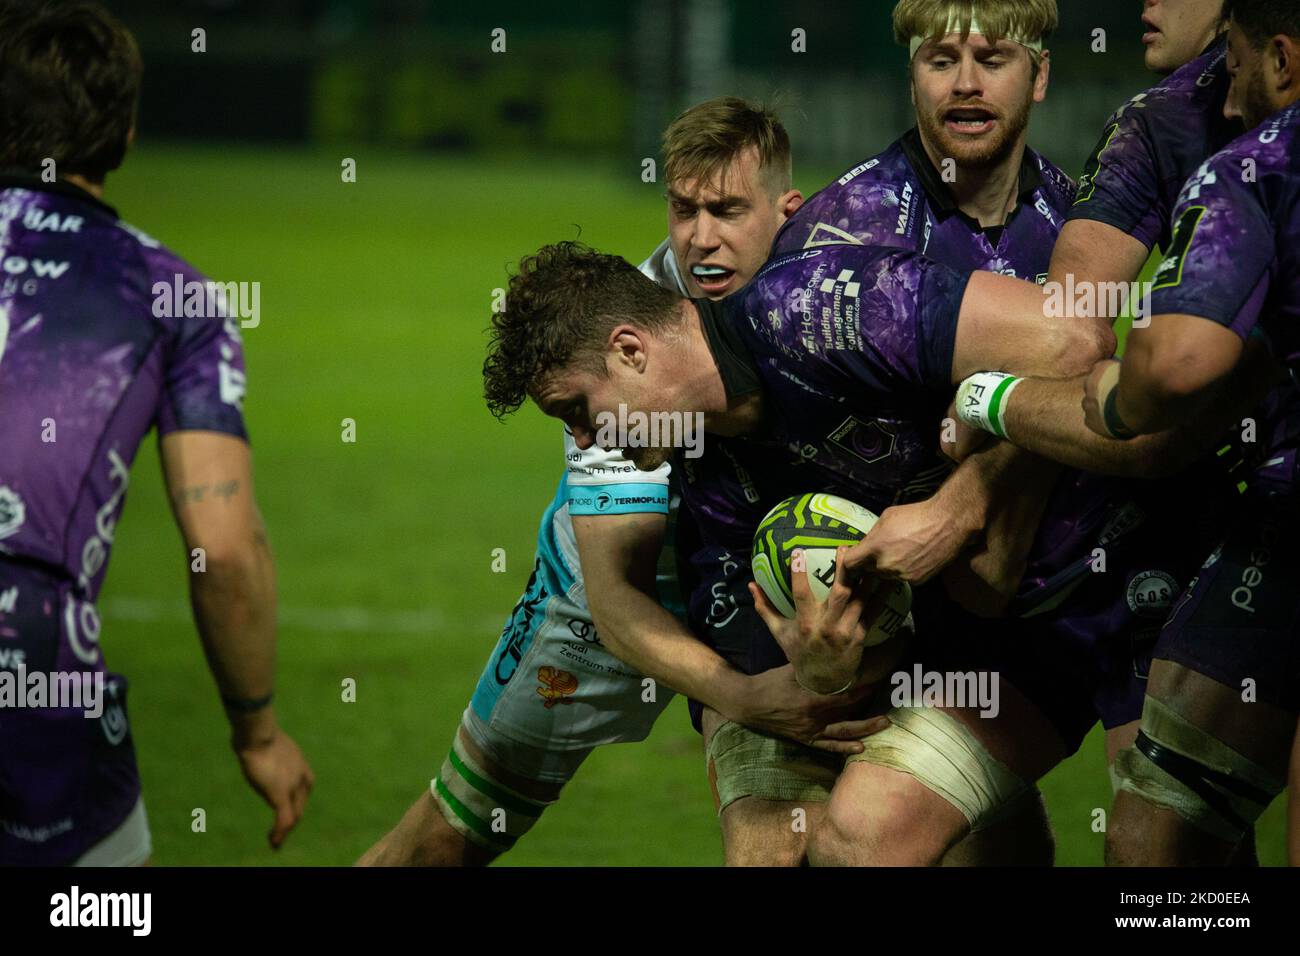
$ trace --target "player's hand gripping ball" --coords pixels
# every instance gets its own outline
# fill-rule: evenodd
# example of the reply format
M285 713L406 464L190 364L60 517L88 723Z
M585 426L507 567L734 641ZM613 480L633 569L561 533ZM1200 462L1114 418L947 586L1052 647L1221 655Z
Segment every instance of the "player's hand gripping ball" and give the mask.
M846 499L822 493L810 493L787 499L772 509L759 525L753 542L752 569L754 579L778 611L788 618L795 618L791 561L792 551L803 550L811 590L817 601L824 601L835 579L837 548L856 545L866 536L879 518L873 512ZM868 634L866 646L876 646L892 638L908 618L912 602L912 592L907 582L881 581L879 586L890 588L885 608Z

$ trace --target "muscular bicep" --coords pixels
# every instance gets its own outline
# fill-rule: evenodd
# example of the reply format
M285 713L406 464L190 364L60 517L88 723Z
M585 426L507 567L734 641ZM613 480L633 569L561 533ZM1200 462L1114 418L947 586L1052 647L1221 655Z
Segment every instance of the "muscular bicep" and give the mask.
M1154 317L1150 326L1135 331L1129 341L1120 375L1120 400L1124 406L1134 411L1146 431L1183 424L1215 396L1217 387L1236 369L1243 355L1244 343L1235 332L1213 321L1190 315L1160 315Z
M1067 289L1071 284L1077 290L1092 287L1095 302L1107 303L1110 296L1096 297L1096 289L1101 283L1134 282L1150 256L1149 248L1135 237L1108 223L1078 218L1065 224L1054 247L1049 273L1049 283L1058 283ZM1117 315L1103 316L1113 321Z
M1020 376L1067 378L1085 373L1098 361L1113 354L1115 341L1110 329L1093 322L1060 314L1049 296L1036 284L989 272L973 272L960 306L953 357L952 383L956 384L977 371L1007 371Z
M572 521L589 602L594 608L618 593L619 588L631 586L648 594L654 594L657 566L666 531L667 515L652 513L631 513L619 515L574 515Z
M182 430L163 435L159 443L164 478L175 519L188 549L203 548L209 560L238 558L253 544L265 536L253 495L250 446L243 439L217 432Z

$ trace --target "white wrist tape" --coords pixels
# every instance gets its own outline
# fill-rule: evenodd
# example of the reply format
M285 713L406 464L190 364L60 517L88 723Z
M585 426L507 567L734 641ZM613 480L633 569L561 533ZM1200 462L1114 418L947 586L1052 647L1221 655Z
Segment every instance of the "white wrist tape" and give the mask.
M959 419L966 424L986 431L1000 438L1007 438L1005 415L1010 395L1023 379L1001 372L978 372L965 379L958 388L956 406Z

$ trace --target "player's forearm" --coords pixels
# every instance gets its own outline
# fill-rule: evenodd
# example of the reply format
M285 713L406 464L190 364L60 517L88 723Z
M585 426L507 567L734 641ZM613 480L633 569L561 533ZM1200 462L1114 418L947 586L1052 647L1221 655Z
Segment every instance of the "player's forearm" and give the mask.
M1022 468L1027 457L1017 449L1005 442L990 442L971 453L953 472L936 493L933 500L951 517L958 532L970 545L985 530L990 515L1016 498L1007 493L1013 489L1009 484L1018 469Z
M717 711L730 719L737 720L742 716L745 676L731 667L715 652L700 641L675 617L661 606L655 598L629 584L620 588L603 588L600 596L588 595L592 613L601 641L613 655L642 674Z
M207 556L204 570L190 572L191 603L205 654L236 736L254 736L275 724L270 706L254 706L272 696L274 680L276 625L276 597L273 561L264 536L259 533L246 547Z
M985 550L998 557L998 566L1007 574L1015 574L1016 581L1000 582L1005 587L1015 587L1030 551L1049 498L1061 470L1059 465L1005 441L991 443L970 457L979 468L982 483L988 490L983 529Z
M1087 427L1082 409L1086 377L1065 380L1025 379L1017 385L1005 413L1008 439L1023 449L1066 466L1089 471L1126 477L1154 478L1177 472L1202 450L1177 441L1173 432L1142 436L1126 443L1102 437Z

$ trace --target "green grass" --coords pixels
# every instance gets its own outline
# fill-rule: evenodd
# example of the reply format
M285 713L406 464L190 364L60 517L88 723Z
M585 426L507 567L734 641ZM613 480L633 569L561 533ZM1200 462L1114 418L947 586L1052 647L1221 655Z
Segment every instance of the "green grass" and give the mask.
M561 467L559 429L529 408L502 427L486 413L480 395L480 370L493 290L505 284L505 266L545 242L574 237L636 260L663 236L661 188L625 171L540 160L461 160L390 154L357 154L358 182L340 182L340 155L289 151L153 148L140 150L110 182L107 197L129 221L171 246L215 279L261 282L262 325L244 332L249 374L246 414L255 450L258 497L276 553L282 611L277 702L281 723L303 745L318 781L304 822L278 855L265 848L270 813L245 786L229 751L225 724L184 605L185 556L169 518L152 439L140 451L104 595L104 645L109 665L131 680L131 712L158 864L349 864L398 819L438 767L484 662L529 573L539 515L553 494ZM504 861L513 864L712 865L722 858L699 745L679 699L644 744L603 748L590 758L562 799ZM1099 734L1044 783L1064 864L1099 864L1103 835L1093 832L1093 809L1110 804ZM1273 807L1261 828L1262 857L1282 862L1282 806ZM506 549L507 573L491 572L492 549ZM342 419L356 420L357 443L341 442ZM369 627L329 610L366 609ZM356 703L340 699L344 678L357 680ZM190 830L195 808L206 810L206 833Z

